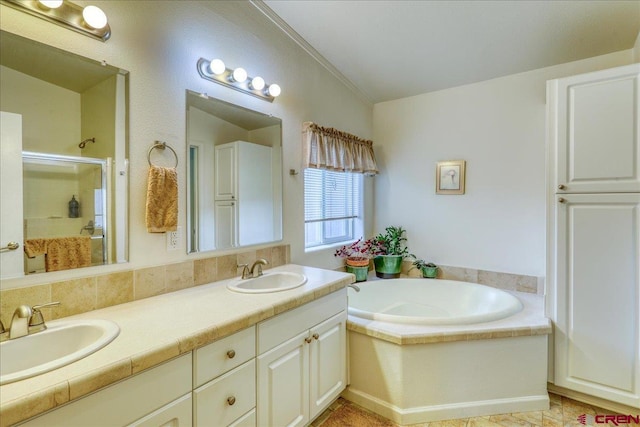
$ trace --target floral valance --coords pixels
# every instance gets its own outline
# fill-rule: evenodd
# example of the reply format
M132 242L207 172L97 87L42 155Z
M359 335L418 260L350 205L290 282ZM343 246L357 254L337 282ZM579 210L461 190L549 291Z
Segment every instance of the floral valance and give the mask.
M323 127L311 122L304 122L303 127L303 167L345 172L353 172L374 175L378 173L372 141L362 139L354 135L331 128Z

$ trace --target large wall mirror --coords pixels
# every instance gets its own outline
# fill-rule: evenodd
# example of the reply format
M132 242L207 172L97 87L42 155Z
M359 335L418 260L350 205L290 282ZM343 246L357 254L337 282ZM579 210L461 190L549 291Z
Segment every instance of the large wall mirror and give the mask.
M186 95L187 119L188 197L188 252L212 251L273 242L282 239L282 166L281 119L247 109L188 90Z
M0 157L2 246L12 241L20 244L19 250L2 250L2 278L17 277L22 275L125 262L127 255L127 125L128 71L64 51L3 31L0 35L0 101L2 136Z

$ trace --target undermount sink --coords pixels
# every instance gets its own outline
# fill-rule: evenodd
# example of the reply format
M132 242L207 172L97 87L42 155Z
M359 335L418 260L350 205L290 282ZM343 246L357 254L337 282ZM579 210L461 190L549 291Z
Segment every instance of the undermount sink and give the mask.
M35 376L62 367L85 357L103 348L117 337L120 331L118 325L113 322L105 320L77 320L75 321L52 321L47 324L48 328L44 331L0 343L0 385L6 384Z
M266 273L259 277L247 279L237 279L228 284L227 288L232 291L243 293L268 293L288 290L296 288L306 283L307 279L305 275L291 272L274 272L270 273Z

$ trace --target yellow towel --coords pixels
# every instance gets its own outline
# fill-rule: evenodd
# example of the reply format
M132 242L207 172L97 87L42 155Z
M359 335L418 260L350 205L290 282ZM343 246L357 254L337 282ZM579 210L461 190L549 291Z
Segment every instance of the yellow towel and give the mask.
M43 238L38 238L36 239L26 239L24 242L24 251L28 258L34 258L39 255L42 255L46 253L47 239Z
M90 236L75 236L73 237L63 237L46 239L47 241L45 259L45 271L56 271L91 266L91 240Z
M177 230L178 202L178 184L176 168L170 168L151 166L148 175L146 209L146 224L148 232L153 233L160 232L173 231Z

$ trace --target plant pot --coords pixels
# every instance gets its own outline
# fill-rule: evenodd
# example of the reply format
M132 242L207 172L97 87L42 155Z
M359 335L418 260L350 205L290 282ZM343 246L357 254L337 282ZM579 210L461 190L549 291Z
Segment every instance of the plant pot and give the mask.
M435 266L437 267L422 267L422 270L421 268L423 278L436 278L437 276L438 271L439 267Z
M358 282L366 281L368 276L369 266L356 266L346 265L346 271L355 275L356 279L355 281Z
M374 263L377 277L386 279L391 278L396 278L400 277L401 268L402 266L403 256L399 255L379 255L374 258Z
M346 259L346 265L356 267L369 267L370 261L368 258L364 257L351 257Z

